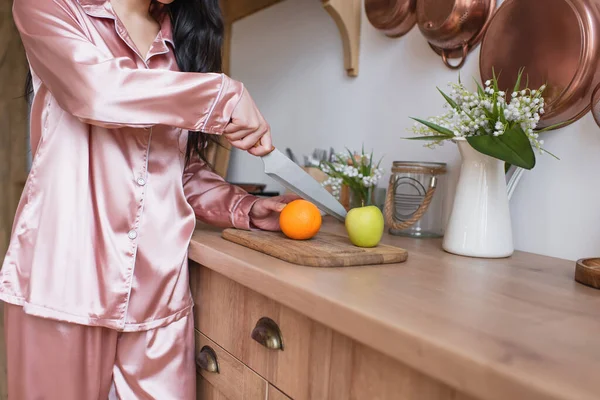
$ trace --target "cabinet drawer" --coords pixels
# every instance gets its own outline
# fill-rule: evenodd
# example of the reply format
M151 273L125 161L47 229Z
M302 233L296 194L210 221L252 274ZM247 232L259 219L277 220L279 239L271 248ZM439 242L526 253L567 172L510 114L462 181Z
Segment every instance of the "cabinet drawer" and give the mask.
M192 288L195 304L195 326L203 333L287 395L294 399L328 399L329 372L332 338L332 331L304 316L228 279L223 276L204 267L193 265L191 271ZM269 327L269 322L277 324Z
M268 389L267 382L200 332L196 331L196 362L199 375L198 384L198 399L212 398L232 400L263 400L267 397Z

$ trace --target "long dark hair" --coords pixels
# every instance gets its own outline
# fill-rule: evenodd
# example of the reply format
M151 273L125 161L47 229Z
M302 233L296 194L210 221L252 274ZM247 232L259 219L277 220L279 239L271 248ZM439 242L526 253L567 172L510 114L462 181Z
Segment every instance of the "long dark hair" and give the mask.
M167 12L172 22L172 29L175 48L175 55L179 69L184 72L195 72L202 73L222 71L222 47L224 32L224 27L219 0L176 0L168 5L163 5L155 0L152 0L151 11L159 18ZM189 131L186 152L186 164L195 156L208 163L206 159L206 149L209 143L219 143L215 136L201 132L195 132ZM30 72L26 80L25 98L29 101L33 92L32 77Z

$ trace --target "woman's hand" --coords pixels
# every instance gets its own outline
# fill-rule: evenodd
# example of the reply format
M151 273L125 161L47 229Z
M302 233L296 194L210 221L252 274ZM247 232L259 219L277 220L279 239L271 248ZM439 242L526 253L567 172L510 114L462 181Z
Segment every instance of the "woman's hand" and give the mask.
M299 199L300 197L294 194L288 194L269 198L262 198L255 202L249 214L253 225L262 230L275 231L280 231L279 220L279 215L285 206L292 201Z
M233 147L247 151L251 154L257 156L263 156L269 153L273 150L270 128L251 97L248 92L244 90L242 97L233 112L231 121L226 127L224 133L225 138L231 143Z

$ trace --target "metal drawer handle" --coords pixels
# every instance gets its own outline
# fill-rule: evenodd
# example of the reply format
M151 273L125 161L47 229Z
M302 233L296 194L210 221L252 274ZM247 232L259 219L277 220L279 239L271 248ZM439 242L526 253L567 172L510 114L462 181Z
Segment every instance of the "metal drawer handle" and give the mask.
M219 367L216 354L212 348L208 346L204 346L196 357L196 361L197 367L201 369L210 373L219 373Z
M251 338L266 348L274 350L283 350L283 340L281 332L277 324L271 319L263 316L257 323L251 334Z

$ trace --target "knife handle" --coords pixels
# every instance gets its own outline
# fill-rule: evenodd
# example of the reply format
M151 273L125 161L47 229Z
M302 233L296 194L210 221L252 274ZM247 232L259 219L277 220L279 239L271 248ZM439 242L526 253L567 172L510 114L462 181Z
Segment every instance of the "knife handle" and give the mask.
M271 146L273 147L269 150L270 151L263 156L265 156L272 152L276 149L275 146ZM260 146L261 144L261 140L259 140L253 147L255 148Z

